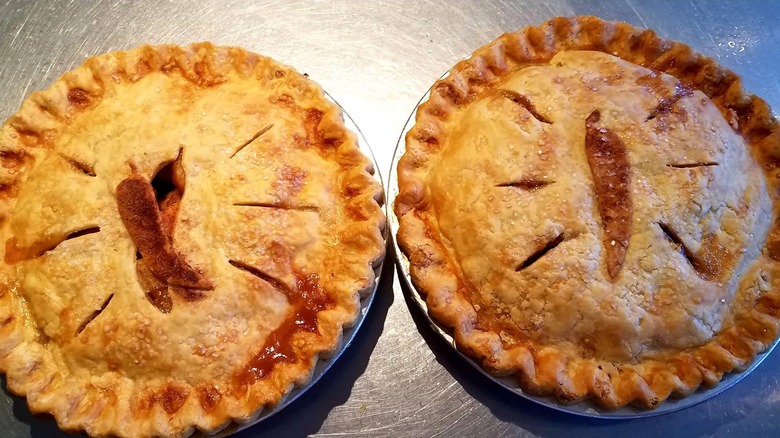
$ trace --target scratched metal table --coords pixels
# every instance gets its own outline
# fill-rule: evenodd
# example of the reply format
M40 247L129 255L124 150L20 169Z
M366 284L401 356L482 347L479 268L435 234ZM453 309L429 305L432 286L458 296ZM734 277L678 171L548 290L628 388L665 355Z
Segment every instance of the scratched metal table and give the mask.
M372 147L386 177L397 138L411 110L433 81L464 56L504 32L560 15L592 14L653 28L662 35L683 41L740 73L748 89L766 99L777 110L780 103L780 1L629 1L600 2L571 0L525 1L391 1L369 2L325 0L310 1L221 1L199 2L81 1L37 2L22 0L0 0L0 120L14 114L24 97L80 63L86 56L147 43L185 43L206 40L225 45L239 45L290 64L320 83L356 120ZM684 411L655 418L625 421L593 420L559 413L515 397L471 369L431 330L399 284L393 265L387 262L376 301L353 344L319 383L281 413L237 436L413 436L638 436L771 436L780 432L780 352L776 352L740 384L714 399ZM32 417L23 400L0 393L0 437L61 437L51 417Z

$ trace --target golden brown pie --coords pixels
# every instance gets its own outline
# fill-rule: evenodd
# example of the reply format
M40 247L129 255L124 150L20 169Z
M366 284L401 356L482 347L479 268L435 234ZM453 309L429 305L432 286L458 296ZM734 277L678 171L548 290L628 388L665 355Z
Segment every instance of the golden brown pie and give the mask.
M715 385L725 373L742 369L777 339L780 320L780 229L776 223L780 185L780 130L766 103L743 90L738 76L680 43L659 38L651 31L589 17L556 19L503 36L474 53L433 86L429 100L418 108L416 123L406 137L406 151L398 165L400 193L393 207L400 221L399 244L410 259L412 280L425 296L430 315L453 330L457 346L493 373L517 376L523 389L536 394L553 394L568 403L590 397L607 408L632 403L652 409L671 395L685 396L703 385Z
M374 267L384 258L382 188L372 177L373 167L357 148L355 136L345 128L338 107L324 98L321 88L290 68L247 51L204 43L183 47L170 46L146 47L99 56L63 76L47 91L32 94L0 130L0 219L4 256L0 277L0 367L7 375L9 390L25 396L32 412L51 412L63 430L83 429L91 435L150 436L187 436L196 429L215 431L233 420L246 423L281 400L292 387L308 382L318 358L338 348L343 327L355 322L360 307L359 296L374 283Z

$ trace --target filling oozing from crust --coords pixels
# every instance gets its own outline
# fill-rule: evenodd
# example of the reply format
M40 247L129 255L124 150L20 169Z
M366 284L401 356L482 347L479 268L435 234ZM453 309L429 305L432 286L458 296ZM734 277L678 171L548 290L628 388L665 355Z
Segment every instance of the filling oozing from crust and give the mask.
M281 326L272 332L263 346L239 372L235 373L232 382L237 391L245 391L247 386L269 375L277 363L293 363L299 360L291 337L300 331L318 334L318 325L317 316L319 312L333 307L334 303L333 299L324 292L319 283L319 278L318 274L300 275L296 278L295 289L289 288L282 282L255 268L240 262L231 260L230 264L272 284L284 293L293 308L293 314L284 321Z
M428 175L432 216L424 220L438 224L428 231L441 233L442 241L461 269L462 282L478 311L478 328L497 332L506 346L532 341L570 345L583 356L611 360L629 361L706 343L716 333L731 325L741 303L740 292L757 286L761 269L749 269L759 258L771 221L771 203L758 165L716 107L702 92L692 90L674 78L596 51L559 52L548 64L526 67L508 75L496 89L481 96L447 121L449 133L439 160Z

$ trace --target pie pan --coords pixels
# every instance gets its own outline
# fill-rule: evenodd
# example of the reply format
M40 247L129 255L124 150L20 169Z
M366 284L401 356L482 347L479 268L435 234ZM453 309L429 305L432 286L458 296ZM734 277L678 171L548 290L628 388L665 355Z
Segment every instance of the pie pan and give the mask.
M375 278L373 282L361 295L359 312L355 321L351 326L344 326L340 343L329 356L321 356L312 371L311 378L304 386L295 386L274 407L264 409L256 418L249 422L241 424L234 422L218 432L211 434L207 434L198 430L191 436L196 437L212 436L223 437L229 436L263 422L277 413L293 402L315 385L319 380L333 365L352 342L366 317L373 302L380 280L383 262L374 267ZM374 169L373 177L385 191L384 186L375 157L364 136L348 113L323 89L324 97L339 107L345 128L355 134L359 149L364 155L370 159ZM23 411L28 411L23 398L12 397L7 389L4 374L1 381L6 395L4 403L9 411L19 409ZM58 436L72 436L58 430L51 417L34 416L32 422L46 422L51 423L51 427L45 427L47 434L54 433ZM388 231L386 226L382 231L382 235L385 246L387 245ZM382 212L387 215L386 206L382 205Z
M732 387L751 373L773 350L780 340L776 340L766 351L757 355L748 368L741 372L725 374L718 384L709 388L703 386L692 394L680 399L670 398L653 410L640 409L631 405L615 409L604 409L589 399L575 404L563 403L553 396L539 396L527 393L522 390L516 379L511 376L504 377L491 374L484 370L479 364L457 349L451 330L440 324L431 317L425 299L413 284L410 269L410 260L399 248L396 237L399 229L399 222L396 215L389 214L388 219L393 237L394 249L398 259L402 288L406 290L411 300L424 314L434 332L441 338L464 360L476 370L503 388L525 399L558 411L591 418L616 419L647 418L678 411L696 405L712 398ZM397 174L398 162L406 150L405 141L406 135L414 126L418 109L422 103L429 99L431 90L429 89L415 107L408 119L400 135L392 161L387 187L387 203L392 207L399 192ZM450 72L446 72L440 79L446 78Z

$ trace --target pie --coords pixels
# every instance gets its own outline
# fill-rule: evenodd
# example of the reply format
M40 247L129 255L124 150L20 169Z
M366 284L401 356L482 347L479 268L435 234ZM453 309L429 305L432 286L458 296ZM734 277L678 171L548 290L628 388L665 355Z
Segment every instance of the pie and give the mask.
M563 403L591 399L608 409L631 404L652 409L671 396L683 397L703 386L716 385L725 373L743 370L777 339L780 328L780 227L777 220L780 191L780 129L766 102L744 91L738 76L682 44L658 37L652 31L590 17L558 18L502 36L457 65L431 88L430 98L417 109L416 123L406 137L406 150L398 165L399 190L394 206L400 225L397 240L410 261L413 283L425 297L431 317L452 330L458 348L496 375L516 375L525 392L557 396Z
M359 152L355 135L345 128L338 107L326 99L318 86L289 67L243 50L202 43L184 47L150 46L98 56L60 78L48 90L32 94L0 130L0 238L4 252L0 272L0 365L12 392L26 397L31 411L52 413L63 430L83 430L94 436L187 436L197 429L211 433L234 421L248 423L265 408L276 405L294 386L308 383L318 358L339 348L343 327L353 324L360 311L360 298L374 283L374 269L384 257L382 188L373 178L373 164Z

